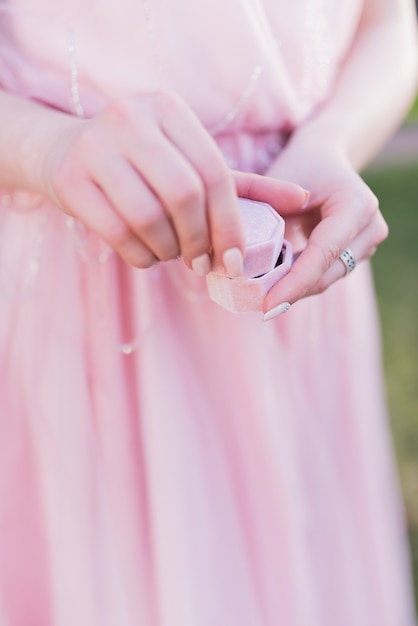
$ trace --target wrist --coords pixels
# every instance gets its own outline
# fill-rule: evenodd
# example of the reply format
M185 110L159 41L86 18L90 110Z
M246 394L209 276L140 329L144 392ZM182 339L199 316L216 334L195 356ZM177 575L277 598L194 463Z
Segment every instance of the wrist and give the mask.
M3 121L0 133L0 186L10 189L21 189L49 196L46 172L46 164L51 154L62 137L77 125L84 123L70 115L1 91L0 96L0 114Z
M350 162L348 147L340 128L338 128L338 124L334 124L330 121L326 122L318 120L307 120L304 124L300 125L292 134L285 149L295 150L299 153L316 158L322 158L326 159L331 158L345 162Z

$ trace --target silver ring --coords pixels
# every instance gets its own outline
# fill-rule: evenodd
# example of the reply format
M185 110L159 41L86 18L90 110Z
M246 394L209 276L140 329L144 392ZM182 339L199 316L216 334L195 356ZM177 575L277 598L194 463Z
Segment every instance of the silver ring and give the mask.
M346 248L342 253L339 258L343 263L346 269L346 273L350 273L355 269L356 265L356 260L353 254L349 248Z

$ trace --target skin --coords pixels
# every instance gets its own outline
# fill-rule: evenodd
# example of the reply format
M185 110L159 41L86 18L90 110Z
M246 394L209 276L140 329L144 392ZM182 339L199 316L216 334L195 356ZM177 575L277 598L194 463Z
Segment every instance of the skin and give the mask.
M0 91L0 116L3 122L0 134L0 183L3 187L27 189L47 196L65 213L77 218L102 238L127 262L138 268L146 268L158 261L165 261L181 255L189 268L193 259L207 253L219 261L227 250L245 250L237 196L243 196L280 205L290 212L297 210L306 200L306 192L295 183L230 171L216 143L184 102L173 93L155 92L112 102L93 119L84 120L49 109Z
M185 103L175 94L162 92L150 93L112 102L93 119L82 120L0 91L0 186L25 189L46 195L66 214L76 217L101 237L126 261L136 267L143 268L181 255L190 268L193 260L207 254L214 260L225 259L226 250L243 251L243 236L236 195L271 203L286 218L287 236L301 252L290 273L271 289L265 300L264 311L270 311L284 302L293 303L306 296L321 292L345 274L345 268L337 258L346 247L350 247L358 260L369 258L387 234L387 227L378 207L377 199L356 173L378 150L404 115L415 88L417 50L416 46L414 4L409 0L367 0L356 40L329 101L309 121L294 132L289 144L264 177L230 171L214 141ZM305 209L306 190L310 192L310 204Z
M409 0L366 0L356 39L329 100L312 118L294 132L290 141L269 171L268 175L297 182L311 192L307 209L286 214L286 236L300 253L290 272L269 291L264 303L264 312L271 311L285 302L292 304L309 295L320 293L347 273L339 257L345 248L350 248L358 262L372 256L380 242L387 238L388 228L379 209L378 200L357 173L378 151L403 118L416 90L418 54L416 36L416 17L414 3Z

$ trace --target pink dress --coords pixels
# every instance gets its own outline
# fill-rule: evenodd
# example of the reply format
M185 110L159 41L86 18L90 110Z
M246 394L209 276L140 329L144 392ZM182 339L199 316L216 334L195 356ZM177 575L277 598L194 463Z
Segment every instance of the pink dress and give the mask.
M369 268L365 263L321 296L303 301L275 321L263 324L258 314L231 314L209 300L205 283L177 261L143 271L130 269L96 239L41 198L22 192L1 192L0 219L0 626L412 626L414 622L405 534L382 391L378 327ZM0 0L0 82L6 89L78 115L91 116L113 97L162 88L173 89L186 99L218 141L232 166L263 172L281 149L284 134L302 121L328 93L338 67L353 39L362 0L176 0Z

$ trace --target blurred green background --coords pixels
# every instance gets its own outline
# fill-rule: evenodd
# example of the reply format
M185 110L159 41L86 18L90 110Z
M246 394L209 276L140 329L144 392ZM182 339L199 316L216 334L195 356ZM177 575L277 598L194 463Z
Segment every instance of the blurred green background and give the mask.
M363 173L363 177L379 198L381 209L389 226L390 236L379 248L372 261L381 320L387 390L393 437L406 509L415 581L416 600L418 609L418 133L417 136L416 156L380 164L376 163ZM418 132L418 98L402 130Z

